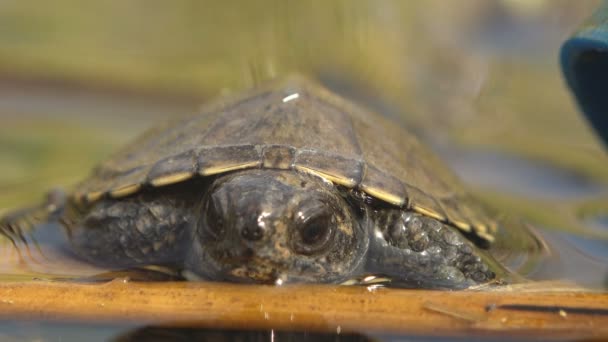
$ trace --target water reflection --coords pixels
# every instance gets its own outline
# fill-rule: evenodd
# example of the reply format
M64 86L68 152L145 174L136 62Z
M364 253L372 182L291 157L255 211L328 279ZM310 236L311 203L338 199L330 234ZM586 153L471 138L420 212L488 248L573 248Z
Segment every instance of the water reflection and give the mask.
M557 199L568 200L586 198L598 196L607 192L606 186L573 171L553 166L538 160L533 160L502 152L482 149L468 149L470 150L443 147L438 149L443 158L456 172L464 181L477 187L490 189L531 199Z
M325 333L310 331L251 330L206 329L200 328L181 328L165 326L143 326L120 324L111 325L74 323L59 323L28 321L18 321L4 322L0 321L0 338L4 341L60 341L65 342L88 341L92 342L103 341L125 342L138 341L146 342L183 341L204 341L217 342L228 341L251 342L297 342L301 341L364 342L380 341L385 342L437 342L446 340L447 336L397 335L377 332L347 333L343 332ZM458 342L473 341L519 342L534 341L562 341L570 339L545 337L517 334L509 336L450 336L449 341Z
M599 213L601 214L594 215L584 218L585 223L590 227L595 230L599 232L606 233L608 232L608 213Z
M126 330L133 329L133 327L119 324L111 325L77 323L70 323L66 322L60 323L43 322L35 321L0 321L0 340L9 342L16 341L64 341L69 342L74 341L110 341L121 333Z
M275 330L264 330L260 331L250 330L204 329L188 328L173 328L151 327L144 327L127 332L115 337L113 341L119 342L142 341L233 341L249 342L300 341L318 341L323 342L327 341L361 342L375 341L375 339L362 334L344 333L295 332Z

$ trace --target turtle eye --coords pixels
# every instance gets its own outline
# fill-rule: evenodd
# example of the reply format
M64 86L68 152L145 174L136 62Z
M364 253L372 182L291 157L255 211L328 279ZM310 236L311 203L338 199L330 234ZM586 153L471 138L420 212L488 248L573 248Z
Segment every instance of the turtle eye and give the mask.
M211 197L206 207L205 218L205 225L204 223L205 231L213 238L218 240L224 235L225 231L225 221L223 217L222 212L217 206Z
M322 250L328 245L334 232L336 223L335 219L332 215L323 212L307 217L300 212L296 226L296 233L294 237L294 245L296 252L307 255L313 254Z

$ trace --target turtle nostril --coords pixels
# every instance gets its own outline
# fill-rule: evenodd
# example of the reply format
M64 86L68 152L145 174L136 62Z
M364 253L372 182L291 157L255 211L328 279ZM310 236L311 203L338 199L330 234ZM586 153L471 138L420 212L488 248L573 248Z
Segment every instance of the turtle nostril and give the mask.
M241 231L241 236L245 239L251 241L257 241L263 238L264 233L262 228L258 226L254 225L250 226L245 226Z

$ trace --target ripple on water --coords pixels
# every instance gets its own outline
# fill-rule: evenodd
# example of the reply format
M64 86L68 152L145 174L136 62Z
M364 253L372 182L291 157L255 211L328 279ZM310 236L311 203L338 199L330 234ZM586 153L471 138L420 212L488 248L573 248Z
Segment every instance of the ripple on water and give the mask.
M66 236L60 226L55 223L44 223L30 228L25 231L11 232L3 231L0 226L0 280L43 278L56 279L75 279L83 277L88 277L108 271L72 257L66 250L67 243Z
M555 232L543 231L541 234L551 248L551 257L544 262L543 267L539 267L537 271L531 277L537 280L555 280L560 279L575 282L582 286L599 289L608 289L608 240L581 236L562 232Z

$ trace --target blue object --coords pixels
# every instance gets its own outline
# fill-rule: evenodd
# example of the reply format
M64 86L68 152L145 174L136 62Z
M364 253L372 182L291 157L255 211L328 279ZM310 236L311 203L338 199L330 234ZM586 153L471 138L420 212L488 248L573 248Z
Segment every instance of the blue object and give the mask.
M567 82L574 94L581 109L596 130L599 136L608 144L608 2L604 2L596 11L579 29L575 34L562 45L560 58L563 72Z

